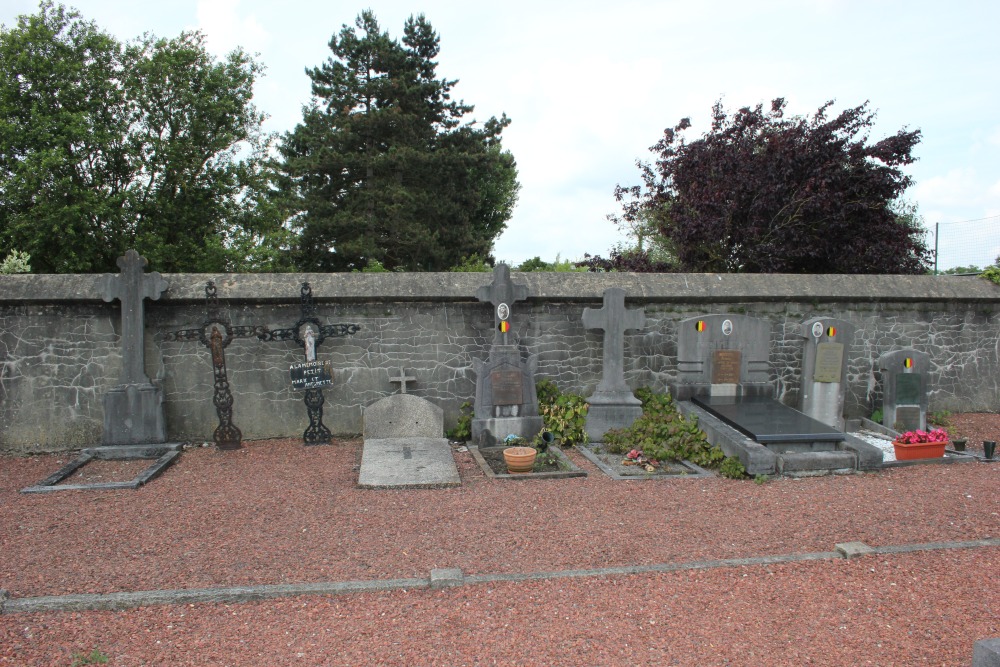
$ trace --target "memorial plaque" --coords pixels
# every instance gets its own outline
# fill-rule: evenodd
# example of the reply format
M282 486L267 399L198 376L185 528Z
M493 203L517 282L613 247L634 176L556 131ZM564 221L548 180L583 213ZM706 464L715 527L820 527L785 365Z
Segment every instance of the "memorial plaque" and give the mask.
M520 405L524 403L523 396L523 374L521 370L496 370L491 373L490 378L492 393L492 403L497 406L506 405Z
M920 405L920 391L922 376L920 373L904 373L896 375L896 405Z
M332 385L333 381L332 361L311 361L294 364L290 367L291 384L293 389L298 390L312 389Z
M740 382L741 351L737 350L714 350L712 360L712 384L736 384Z
M839 383L842 377L843 369L844 345L840 343L822 343L817 346L813 381L824 383Z

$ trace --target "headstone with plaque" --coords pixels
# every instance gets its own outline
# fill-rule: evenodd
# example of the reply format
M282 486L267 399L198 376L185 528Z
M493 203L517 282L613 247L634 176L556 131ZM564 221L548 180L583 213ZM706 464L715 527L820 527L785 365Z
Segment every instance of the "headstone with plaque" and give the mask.
M534 374L536 362L532 356L525 360L516 341L513 326L518 319L516 303L528 297L528 287L511 282L509 267L501 262L494 268L492 284L477 289L476 299L492 304L494 317L494 336L487 361L474 360L474 367L477 377L476 394L472 424L472 441L479 446L492 446L512 434L531 440L542 429L543 421L539 415L535 390Z
M840 430L844 430L845 422L843 415L846 389L846 360L848 347L854 336L855 326L849 322L833 318L813 318L801 323L801 335L805 341L803 356L800 402L800 410L814 419Z
M767 320L739 314L717 314L685 319L679 323L677 349L678 381L670 385L671 392L677 400L687 400L694 396L771 396L773 392L770 375L770 324Z
M928 380L930 365L929 354L913 349L904 349L882 354L879 359L883 391L883 425L896 431L923 430L927 429L928 393Z
M629 427L642 413L641 403L634 395L624 379L624 339L626 331L640 329L645 326L645 316L643 310L626 310L625 305L625 291L619 288L608 288L603 294L603 307L599 309L585 308L582 317L584 328L603 330L603 372L602 379L593 393L587 400L589 407L586 423L586 428L590 441L601 442L605 433L612 429Z

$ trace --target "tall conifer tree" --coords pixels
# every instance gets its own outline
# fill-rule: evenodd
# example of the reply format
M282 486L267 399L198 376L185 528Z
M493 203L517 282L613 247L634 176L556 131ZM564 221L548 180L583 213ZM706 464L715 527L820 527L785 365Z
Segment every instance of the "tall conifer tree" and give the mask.
M506 117L491 118L480 126L463 120L474 108L450 97L456 81L436 78L439 37L423 15L407 19L401 44L381 30L372 11L365 11L357 18L354 28L346 26L328 42L333 57L306 72L312 80L313 102L303 110L303 121L281 142L280 194L293 224L300 232L297 262L303 270L343 271L361 269L376 261L388 269L445 270L471 255L488 256L511 214L519 187L514 159L501 145L501 131L510 123Z

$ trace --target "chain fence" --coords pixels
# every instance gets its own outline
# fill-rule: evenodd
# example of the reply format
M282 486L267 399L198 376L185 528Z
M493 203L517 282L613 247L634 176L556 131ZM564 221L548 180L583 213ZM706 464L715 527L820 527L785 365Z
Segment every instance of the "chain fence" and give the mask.
M928 231L928 244L934 251L934 273L957 272L967 268L969 272L976 272L988 266L996 264L1000 255L1000 215L980 219L954 222L937 222Z

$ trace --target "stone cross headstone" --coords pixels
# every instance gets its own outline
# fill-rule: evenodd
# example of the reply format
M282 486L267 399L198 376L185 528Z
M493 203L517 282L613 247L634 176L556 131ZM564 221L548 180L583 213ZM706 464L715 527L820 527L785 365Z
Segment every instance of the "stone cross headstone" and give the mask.
M929 402L928 379L930 367L930 358L928 354L914 349L904 349L882 354L879 359L883 388L883 425L898 432L927 428L927 414Z
M395 377L390 377L389 379L391 383L400 383L400 394L407 394L407 383L416 381L415 377L411 375L406 375L402 366L399 370L399 376Z
M594 392L587 400L589 407L586 423L586 430L591 441L600 442L608 430L616 428L626 428L642 415L641 403L633 394L624 379L624 338L627 331L640 329L645 326L645 316L643 310L626 310L625 305L625 291L619 288L608 288L603 294L603 307L599 309L585 308L582 317L584 327L589 330L603 330L603 372L602 379Z
M801 335L805 340L801 381L800 410L805 414L823 423L842 431L846 428L843 414L845 402L848 348L854 336L855 328L850 322L832 318L813 318L801 323Z
M108 303L117 299L121 301L122 372L119 385L110 390L104 399L104 426L103 443L107 445L127 445L165 442L166 437L161 388L152 384L144 370L144 299L158 300L169 285L158 272L145 273L146 259L140 256L133 248L117 259L121 274L105 274L100 281L102 299Z
M511 333L509 327L504 327L503 323L510 325L510 319L514 311L514 302L526 300L528 296L528 289L526 285L520 284L515 284L511 281L509 267L504 263L499 263L494 267L492 284L481 287L477 290L476 297L479 301L490 302L494 308L494 322L495 328L494 345L509 345Z
M488 361L474 359L474 369L477 376L476 395L472 425L472 439L477 445L489 446L512 434L531 440L542 429L543 421L539 415L534 380L535 360L532 356L526 363L513 339L512 326L518 314L514 304L529 297L527 286L512 283L508 265L501 263L494 267L492 283L477 289L476 299L491 303L494 317L495 333Z
M772 396L774 391L770 376L770 324L767 320L739 314L717 314L684 319L678 324L677 347L678 380L669 386L676 400L687 400L697 395L724 396Z

